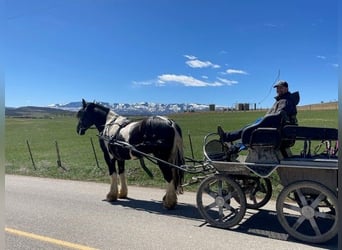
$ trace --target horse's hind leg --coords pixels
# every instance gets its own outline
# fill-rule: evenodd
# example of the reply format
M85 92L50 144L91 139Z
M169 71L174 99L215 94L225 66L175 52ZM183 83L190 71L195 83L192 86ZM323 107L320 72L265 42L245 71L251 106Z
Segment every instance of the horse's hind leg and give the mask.
M165 208L169 209L173 209L176 207L177 203L177 194L175 188L174 182L172 179L167 185L166 193L163 198L163 204Z
M176 207L177 203L177 195L175 185L173 178L173 171L176 171L168 166L160 166L160 168L162 171L164 178L167 182L166 194L164 195L163 200L163 204L166 209L173 209Z
M125 171L124 167L125 163L124 161L118 161L119 175L119 188L118 197L121 198L127 198L128 192L127 183L126 178Z

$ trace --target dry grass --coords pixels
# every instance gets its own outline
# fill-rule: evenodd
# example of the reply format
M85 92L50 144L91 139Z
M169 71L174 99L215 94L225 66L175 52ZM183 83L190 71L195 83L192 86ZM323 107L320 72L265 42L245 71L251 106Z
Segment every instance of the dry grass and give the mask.
M298 110L338 110L338 102L336 101L337 102L332 102L316 104L306 105L302 106L298 106Z

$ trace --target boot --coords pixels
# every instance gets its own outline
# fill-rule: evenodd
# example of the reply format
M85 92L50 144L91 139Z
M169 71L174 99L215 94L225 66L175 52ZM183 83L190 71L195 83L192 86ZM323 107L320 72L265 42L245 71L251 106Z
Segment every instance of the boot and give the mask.
M220 137L220 141L223 143L226 142L226 134L220 125L219 127L218 125L217 129L217 133Z

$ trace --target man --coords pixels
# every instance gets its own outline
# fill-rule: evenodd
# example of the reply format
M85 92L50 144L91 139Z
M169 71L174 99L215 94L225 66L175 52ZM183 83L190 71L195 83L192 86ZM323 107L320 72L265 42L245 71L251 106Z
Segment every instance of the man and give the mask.
M287 81L280 81L273 87L276 88L277 95L275 98L276 101L271 108L266 114L265 116L272 114L280 113L282 117L282 126L287 125L297 125L297 120L296 116L297 114L297 110L296 106L299 101L299 96L298 92L293 93L289 92L288 85ZM224 132L220 125L218 128L218 133L222 142L231 142L241 138L242 133L244 128L234 131L228 133Z

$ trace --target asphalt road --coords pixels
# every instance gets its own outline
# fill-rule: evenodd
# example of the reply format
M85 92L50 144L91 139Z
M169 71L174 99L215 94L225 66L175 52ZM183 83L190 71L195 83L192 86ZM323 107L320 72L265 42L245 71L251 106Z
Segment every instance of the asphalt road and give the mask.
M337 249L337 238L323 245L310 245L290 239L278 223L274 210L275 204L271 201L264 210L248 210L244 219L237 228L230 230L217 229L210 226L201 218L195 205L195 193L187 192L179 197L179 204L176 209L170 211L163 209L160 199L164 194L164 189L129 187L129 199L123 199L111 204L103 200L109 188L108 184L84 182L6 175L5 179L6 201L6 226L5 230L6 248L10 250L21 249L139 249L179 249L287 249Z

